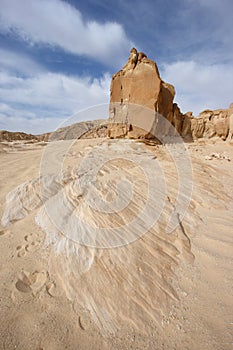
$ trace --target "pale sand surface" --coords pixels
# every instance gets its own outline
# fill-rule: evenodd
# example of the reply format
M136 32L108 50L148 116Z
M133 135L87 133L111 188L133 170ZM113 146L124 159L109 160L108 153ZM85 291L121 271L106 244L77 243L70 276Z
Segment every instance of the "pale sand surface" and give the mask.
M176 228L171 234L165 233L177 199L177 172L176 165L164 146L146 146L137 142L95 139L78 141L68 149L70 141L60 141L47 146L44 142L34 144L19 142L0 144L0 215L3 219L0 231L0 300L1 304L0 349L42 349L46 350L69 349L172 349L205 349L228 350L233 349L233 185L232 177L233 163L233 146L226 142L186 144L191 161L192 182L182 183L181 211L175 213ZM115 199L114 185L124 178L126 182L119 189L123 199L130 197L132 202L125 208L118 207L119 213L106 213L90 208L90 204L101 206L94 194L110 203ZM134 228L121 229L125 236L120 236L121 228L137 217L145 204L148 193L147 178L152 176L154 181L149 189L153 194L150 205L155 211L147 210L141 220L134 223ZM140 236L140 233L161 206L159 219ZM98 161L102 166L97 177L98 186L92 185L91 177ZM89 231L95 225L101 229L110 227L117 228L112 236L104 231ZM213 153L224 155L223 159L205 159ZM127 181L134 184L132 198L127 189ZM42 194L38 176L44 175L42 183L46 191ZM178 154L182 164L183 155L174 145L174 154ZM190 198L190 203L183 219L182 212ZM164 198L162 173L165 179L166 191ZM103 246L109 245L108 249L97 249L94 245ZM192 198L187 187L193 184ZM63 171L59 178L56 173L61 166ZM76 216L82 218L82 224L75 221ZM92 246L87 248L81 241ZM183 171L188 163L183 162ZM6 195L11 193L6 204Z

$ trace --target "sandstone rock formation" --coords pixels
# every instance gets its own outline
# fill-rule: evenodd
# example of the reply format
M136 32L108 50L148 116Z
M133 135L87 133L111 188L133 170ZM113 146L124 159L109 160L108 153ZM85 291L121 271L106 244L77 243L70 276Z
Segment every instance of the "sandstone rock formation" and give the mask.
M22 132L13 132L5 130L0 130L0 142L5 142L5 141L9 142L20 141L24 141L39 142L43 141L47 142L48 141L51 134L50 132L38 135L35 135Z
M99 138L107 137L107 120L103 119L99 119L97 120L80 122L67 126L57 129L56 131L39 135L28 134L23 132L12 132L4 130L0 130L0 143L5 141L9 142L18 141L31 141L32 143L37 142L46 141L44 142L50 141L67 140L85 138L94 138L101 137Z
M35 142L46 141L44 142L51 141L67 140L87 138L107 137L107 130L106 132L107 125L107 121L103 119L98 119L98 120L78 122L58 129L53 132L41 134L42 135L36 135L28 134L21 132L0 131L0 141L9 141L7 142L22 140Z
M106 120L102 119L97 120L80 122L67 126L58 129L51 134L50 141L57 140L69 140L82 138L84 134L102 126L102 124L106 124Z
M102 123L92 128L79 137L79 139L85 139L102 138L107 138L108 134L108 124L106 120L105 123Z
M229 139L231 140L233 137L233 102L229 107L229 113L228 111L229 119Z
M108 133L111 138L123 137L136 138L153 138L158 135L158 128L163 135L174 134L174 130L172 124L180 135L184 136L191 135L190 123L189 118L182 114L177 104L173 104L173 100L175 95L175 90L172 85L164 82L161 78L156 63L148 58L143 52L138 52L134 47L130 53L129 59L124 67L112 77L110 102L109 131Z
M164 82L161 78L156 63L148 58L144 53L138 52L134 47L130 53L129 59L123 68L112 77L111 87L108 135L111 138L119 138L123 137L148 139L153 138L162 140L163 136L172 135L181 135L185 140L190 141L202 138L208 139L214 137L231 140L233 136L233 104L230 105L229 109L207 110L203 111L197 118L192 115L192 112L182 113L177 104L173 102L175 94L175 90L172 85Z
M233 133L233 105L232 103L228 109L208 110L201 112L197 118L191 118L191 126L192 136L194 140L200 138L204 138L208 139L213 137L217 137L223 140L227 139L231 141Z
M30 141L28 140L34 141L38 141L38 137L34 135L25 133L23 132L12 132L4 130L0 130L0 142L5 141L11 142L12 141L19 140L23 140Z

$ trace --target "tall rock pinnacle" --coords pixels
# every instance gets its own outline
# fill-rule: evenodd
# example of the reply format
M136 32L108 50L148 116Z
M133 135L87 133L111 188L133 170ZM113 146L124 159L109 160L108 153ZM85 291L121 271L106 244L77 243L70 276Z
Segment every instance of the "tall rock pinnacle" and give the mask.
M173 122L174 110L173 101L175 94L175 90L172 85L164 82L161 78L156 63L148 58L143 52L139 52L134 48L130 51L130 55L126 64L120 71L113 75L111 84L110 107L110 123L112 122L109 132L109 137L121 137L146 138L150 136L156 119L156 115L160 114L171 123ZM176 112L177 115L177 107Z

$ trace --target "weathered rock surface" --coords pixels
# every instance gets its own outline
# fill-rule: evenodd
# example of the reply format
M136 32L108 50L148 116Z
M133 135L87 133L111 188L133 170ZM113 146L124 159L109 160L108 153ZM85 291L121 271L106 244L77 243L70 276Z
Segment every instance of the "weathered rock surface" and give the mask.
M112 77L110 103L110 114L109 136L112 138L124 137L135 138L153 138L158 128L164 135L173 134L175 129L180 134L184 136L191 135L191 131L189 119L186 123L186 116L181 113L177 104L173 104L175 93L174 87L170 84L164 82L161 78L156 63L148 58L143 52L138 52L134 47L130 53L129 59L124 67Z
M197 118L191 118L191 126L192 136L194 140L201 138L207 138L217 137L223 140L227 139L231 141L233 133L233 105L232 103L228 109L208 110L201 112Z
M228 138L229 140L233 139L233 102L229 107L228 113L229 117L229 133Z
M23 140L27 140L27 141L31 140L38 141L38 137L34 135L25 133L23 132L12 132L4 130L0 130L0 142L3 141L8 141Z
M85 139L102 138L107 138L108 134L108 125L106 120L105 123L102 123L92 128L83 134L79 139Z
M123 137L132 138L143 138L145 139L156 138L161 140L162 135L180 135L188 141L204 138L208 139L214 137L231 140L233 136L233 104L230 105L229 109L205 110L196 118L192 115L192 112L182 113L177 104L173 102L175 94L175 90L172 85L164 82L161 78L156 63L148 58L144 53L138 52L134 47L130 53L129 59L124 67L112 77L110 103L108 136L111 138L119 138Z
M22 140L20 141L30 141L33 143L35 142L61 140L67 140L83 138L88 138L107 137L107 120L101 119L96 120L80 122L64 127L60 128L53 132L44 134L38 135L29 134L21 132L12 132L4 130L0 130L0 143L5 141L10 142Z
M56 140L69 140L82 138L82 136L93 129L100 127L102 124L106 124L106 120L102 119L97 119L99 120L88 121L76 123L68 126L57 129L53 134L52 132L50 139L51 141Z

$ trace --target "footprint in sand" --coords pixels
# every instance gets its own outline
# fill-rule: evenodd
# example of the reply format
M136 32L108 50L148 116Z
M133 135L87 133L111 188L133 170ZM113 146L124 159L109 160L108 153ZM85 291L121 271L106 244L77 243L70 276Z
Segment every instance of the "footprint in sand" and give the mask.
M17 251L17 256L20 257L25 257L28 251L29 252L33 252L37 250L41 241L38 238L38 236L32 233L30 234L29 234L24 237L24 242L25 240L26 244L18 246L16 249Z
M0 230L0 236L4 236L10 234L11 233L10 230Z
M31 273L26 271L22 271L19 276L17 281L15 284L16 289L20 292L23 293L35 293L41 290L45 283L46 283L47 277L47 271L35 271Z
M17 246L16 248L18 258L19 257L24 257L26 254L25 246Z
M78 324L81 330L82 329L84 331L88 330L93 329L94 325L93 326L93 321L88 311L79 304L77 300L73 303L73 309L75 313L78 317Z
M48 294L52 297L57 297L61 296L62 292L61 294L61 291L55 283L56 282L49 281L47 285L46 286L46 290Z

